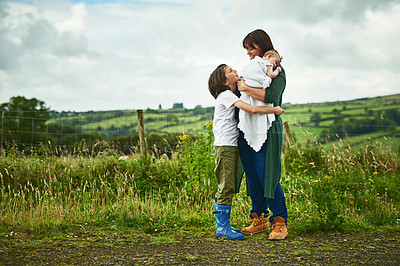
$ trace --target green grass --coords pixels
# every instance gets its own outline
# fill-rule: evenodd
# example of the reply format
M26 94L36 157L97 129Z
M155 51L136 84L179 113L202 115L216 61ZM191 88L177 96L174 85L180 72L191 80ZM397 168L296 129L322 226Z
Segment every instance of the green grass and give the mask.
M10 232L18 232L17 236L35 233L35 241L58 235L58 239L73 241L94 231L98 234L107 234L111 237L119 238L118 231L123 230L161 237L153 243L169 242L168 232L201 228L193 237L201 237L205 234L212 234L214 225L213 200L217 185L213 174L212 137L209 126L196 142L187 137L181 137L180 152L175 153L169 158L164 156L145 159L135 154L125 160L119 160L117 154L111 152L88 157L72 155L56 157L28 156L16 153L7 155L1 152L0 169L0 238L11 237ZM286 148L284 152L283 171L281 182L285 194L290 215L290 228L299 232L376 230L384 226L393 230L400 230L400 198L398 194L400 183L398 156L385 148L391 143L379 141L368 143L358 149L349 149L352 140L345 140L329 148L311 145ZM247 194L244 180L240 192L234 196L231 222L234 227L240 228L248 224L251 201ZM40 246L40 241L30 243Z
M168 236L170 232L178 234L190 231L193 237L201 238L205 235L212 235L214 226L213 199L217 186L213 171L214 166L212 128L188 112L187 117L180 110L168 113L148 113L148 118L154 119L145 125L148 130L160 130L167 115L172 113L185 123L169 126L169 130L188 134L196 131L196 142L191 138L182 136L176 151L172 149L168 155L152 154L146 158L132 153L128 159L120 160L118 152L109 147L99 153L37 152L33 156L13 150L0 153L0 238L16 245L23 245L24 239L32 239L26 245L39 246L45 241L69 241L79 249L81 239L114 238L120 241L133 241L146 237L148 241L154 244L173 243L177 238ZM285 193L290 217L290 230L302 233L334 231L345 232L382 229L400 231L399 163L400 139L398 126L393 132L381 131L347 138L322 145L315 143L322 131L333 120L327 120L316 127L310 124L308 109L324 111L323 118L329 118L333 109L341 110L343 103L289 107L282 120L290 122L298 118L298 123L289 123L298 144L292 147L284 146L281 184ZM231 222L236 229L248 225L251 201L247 194L245 180L240 192L234 195ZM357 102L347 103L345 112L360 116L367 105L361 101L359 107ZM115 117L107 113L110 123L116 123ZM397 101L397 97L388 97L384 102ZM376 98L376 106L382 106L382 98ZM122 119L134 120L134 116L127 116ZM120 237L122 230L124 237Z
M296 250L290 253L293 255L297 256L302 255L306 255L311 254L311 251L306 249L300 249Z

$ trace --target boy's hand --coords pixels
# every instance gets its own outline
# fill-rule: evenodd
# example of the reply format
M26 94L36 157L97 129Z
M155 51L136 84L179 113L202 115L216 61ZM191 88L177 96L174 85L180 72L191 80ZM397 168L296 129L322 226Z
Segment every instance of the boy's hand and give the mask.
M284 110L279 106L275 107L273 108L275 108L275 112L273 112L277 115L280 115L284 113Z
M246 88L246 87L243 77L241 77L237 84L238 86L238 90L244 92Z

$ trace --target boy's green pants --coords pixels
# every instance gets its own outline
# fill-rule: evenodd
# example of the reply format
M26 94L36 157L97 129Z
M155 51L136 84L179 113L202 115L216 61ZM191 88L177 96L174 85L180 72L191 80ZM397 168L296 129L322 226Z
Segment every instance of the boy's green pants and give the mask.
M218 189L215 195L215 200L219 206L220 205L231 206L234 193L235 185L235 180L237 173L237 169L239 157L239 152L238 147L234 146L214 146L215 160L215 167L214 171L217 181L218 185Z

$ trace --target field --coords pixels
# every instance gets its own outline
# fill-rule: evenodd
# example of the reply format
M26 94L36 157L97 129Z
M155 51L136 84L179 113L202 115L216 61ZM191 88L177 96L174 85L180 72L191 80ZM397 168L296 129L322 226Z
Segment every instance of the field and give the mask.
M172 252L180 253L178 243L214 245L213 233L215 218L212 213L216 182L214 175L213 137L210 116L212 109L199 108L192 110L145 111L145 131L167 129L179 136L176 145L168 154L151 152L145 155L134 152L123 154L112 146L97 142L94 147L105 145L99 150L82 145L71 151L60 147L42 146L32 147L30 153L13 148L0 152L0 261L3 254L12 254L17 258L21 252L28 258L37 251L52 254L47 248L59 247L69 254L71 248L79 250L78 254L89 252L103 258L103 251L122 252L108 247L113 246L132 248L131 244L144 250L159 245L177 245L178 252L166 248L165 258ZM282 259L280 254L272 253L274 262L293 262L315 251L328 263L341 263L346 260L338 245L330 245L332 240L341 242L344 237L355 240L354 232L368 232L357 247L352 244L347 247L357 251L351 262L375 263L375 259L385 258L387 263L397 263L399 258L390 252L398 247L397 235L400 230L400 208L399 125L388 118L399 109L399 95L341 103L330 103L302 105L287 105L283 120L288 122L296 140L295 144L284 144L281 184L285 194L289 213L289 233L294 237L285 244L275 244L292 249L305 248L294 253L282 248L288 259ZM134 112L121 112L116 116L123 117L128 121L115 119L117 111L102 115L92 113L53 116L53 122L59 119L65 125L77 125L78 119L91 130L113 126L122 129L122 123L134 125ZM245 178L234 198L231 221L238 229L248 225L251 202L247 196ZM333 138L326 142L321 136L330 136L335 125L343 120L347 125L371 123L369 134L344 134L342 138ZM193 255L180 255L178 263L202 262L208 258L201 251L210 250L207 254L220 255L207 248L197 250L192 247ZM266 235L249 239L243 244L232 244L232 249L238 257L245 256L241 247L250 245L265 246ZM381 249L379 240L368 244L368 235L384 237L388 248ZM309 238L334 233L322 242L321 250L314 249L316 242ZM379 257L359 261L365 250L379 252ZM314 113L319 113L319 121L310 119ZM141 262L141 254L137 254L133 262ZM120 263L125 260L112 258L111 262ZM319 258L314 257L307 262L318 262ZM41 254L39 263L47 261ZM264 253L257 254L265 260ZM74 263L63 257L66 263ZM302 243L310 243L308 248ZM221 263L230 261L219 259ZM386 123L375 124L382 120ZM367 119L368 123L360 122Z
M325 143L325 139L329 137L329 143L325 146L330 147L339 140L333 137L337 134L342 135L341 125L347 132L340 138L350 141L355 148L364 146L368 142L384 139L391 143L391 151L399 153L400 149L400 94L393 95L344 101L303 104L283 104L285 112L282 116L283 121L287 122L297 143L304 144L316 141ZM80 128L85 133L97 132L103 136L106 141L114 137L118 137L137 134L138 129L137 122L137 115L135 110L122 110L118 111L54 114L47 124L61 124L75 128ZM147 134L155 134L196 135L203 130L205 123L212 123L213 107L198 107L192 109L144 110L145 129ZM362 127L354 128L357 124L362 124Z
M138 129L138 125L137 114L135 110L121 110L119 111L97 112L73 113L52 115L54 117L47 122L49 124L58 124L63 123L64 126L68 126L73 128L77 126L87 133L97 131L102 133L106 136L112 135L112 132L118 130L121 137L122 133L131 134L135 134ZM144 110L145 128L148 134L154 133L163 134L196 134L204 129L204 123L212 121L213 112L213 108L204 108L201 107L192 109Z
M385 139L391 143L392 151L399 153L400 149L400 125L397 121L394 125L385 121L385 114L400 111L400 94L394 95L360 99L349 101L318 103L303 105L287 105L283 120L288 122L297 142L304 144L310 142L323 140L325 131L331 127L335 123L342 123L348 126L360 121L367 119L380 119L380 123L369 122L373 128L372 132L359 132L351 134L347 134L345 139L350 142L354 146L363 147L367 142ZM326 147L330 147L337 141L333 141ZM319 122L315 121L315 116L319 116Z
M164 154L148 155L132 154L128 157L121 157L114 149L101 150L96 154L92 151L83 149L75 153L59 152L59 156L41 146L29 156L16 150L1 153L0 168L0 224L5 231L14 228L35 228L44 234L48 231L59 230L68 224L85 223L96 225L105 224L137 228L144 232L149 233L161 227L173 228L177 225L182 226L188 223L208 227L212 224L212 203L216 187L216 183L213 172L214 165L212 128L209 124L195 140L187 135L181 136L177 149L168 156ZM400 220L400 201L398 190L400 184L398 154L391 152L386 141L378 141L368 144L361 150L352 149L351 144L341 141L328 150L321 145L306 145L284 146L282 185L285 191L292 218L291 225L297 230L305 232L324 230L363 230L381 226L398 227ZM250 200L246 195L246 185L242 184L240 193L236 195L234 216L237 223L242 226L247 224ZM189 211L195 207L195 212Z

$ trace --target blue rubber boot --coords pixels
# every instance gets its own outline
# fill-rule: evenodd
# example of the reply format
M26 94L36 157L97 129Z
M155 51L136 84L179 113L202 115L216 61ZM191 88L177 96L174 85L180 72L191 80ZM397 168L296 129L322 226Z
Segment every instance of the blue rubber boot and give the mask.
M235 232L240 233L242 232L240 231L242 230L238 229L231 227ZM214 202L214 211L217 211L216 206L217 206L217 202ZM217 222L216 220L215 227L216 229L217 227ZM214 212L213 213L214 215Z
M216 226L215 230L216 236L217 238L224 237L228 238L230 240L239 240L244 239L244 235L235 231L231 228L230 223L231 206L215 205L215 210L213 213L216 217Z

